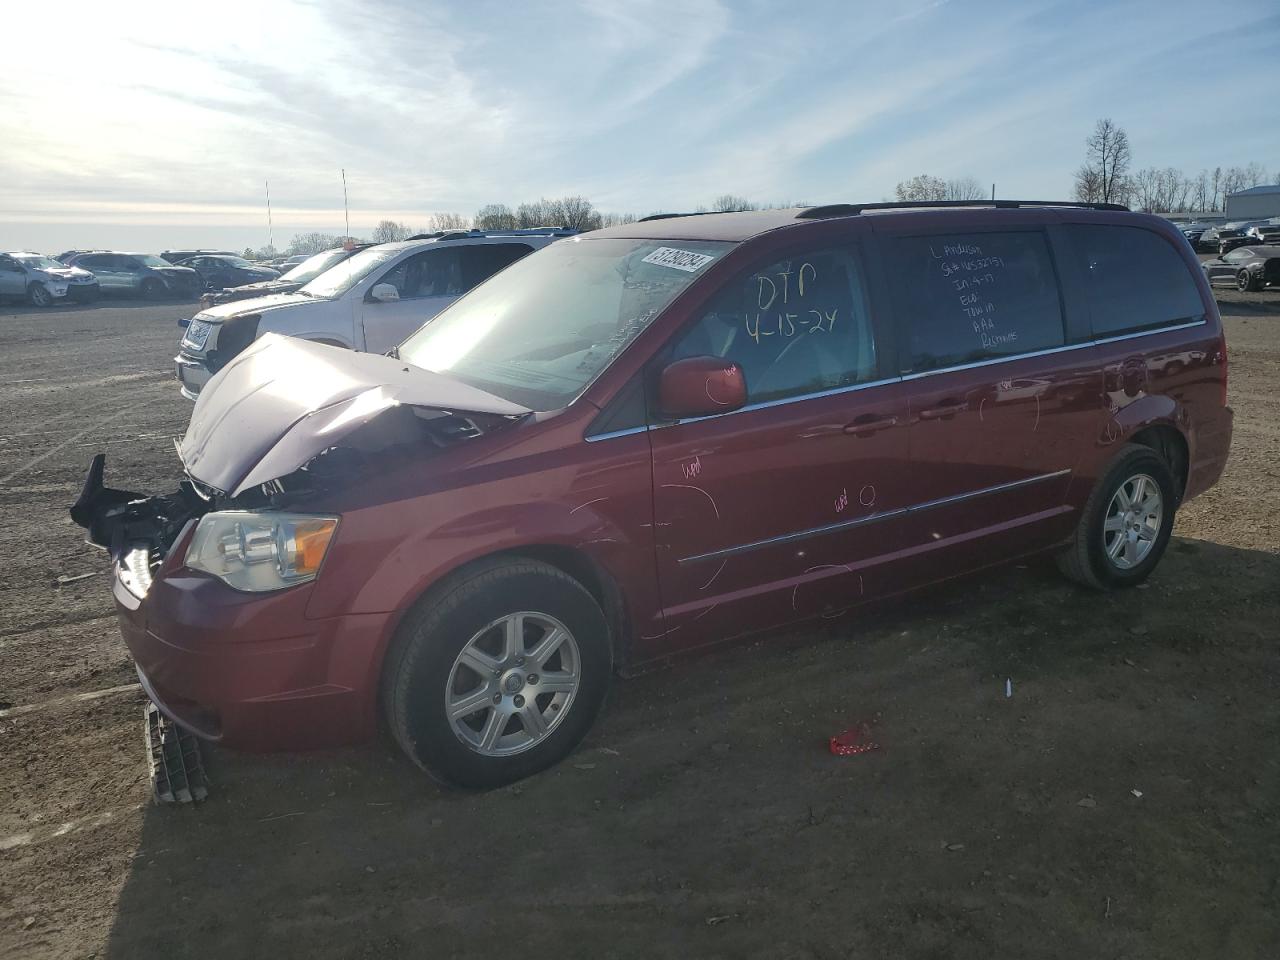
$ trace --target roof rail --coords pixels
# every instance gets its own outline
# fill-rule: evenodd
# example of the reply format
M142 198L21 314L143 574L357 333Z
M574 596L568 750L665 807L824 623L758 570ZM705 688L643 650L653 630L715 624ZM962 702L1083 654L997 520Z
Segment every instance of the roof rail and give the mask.
M434 239L443 241L477 237L502 236L568 236L576 234L577 230L566 226L554 227L545 227L500 229L475 229L438 231L416 234L405 239L411 241L415 240Z
M694 211L696 212L666 213L659 213L650 215L643 217L635 222L646 222L673 218L677 218L701 215L708 213L708 211Z
M819 219L857 215L870 210L952 208L966 208L981 207L1003 209L1044 207L1066 207L1128 212L1130 207L1120 204L1095 202L1054 201L986 200L938 200L934 201L891 201L857 204L834 204L807 208L798 214L796 219Z

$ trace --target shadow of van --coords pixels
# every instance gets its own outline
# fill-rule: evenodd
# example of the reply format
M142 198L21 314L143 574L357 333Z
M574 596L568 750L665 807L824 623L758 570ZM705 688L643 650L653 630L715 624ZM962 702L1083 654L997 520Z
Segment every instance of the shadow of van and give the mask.
M854 942L869 956L1209 955L1251 955L1274 932L1275 846L1274 797L1280 794L1280 701L1277 697L1280 556L1178 538L1148 588L1103 596L1071 587L1041 561L985 573L875 612L684 661L667 671L619 684L592 737L562 765L513 787L480 795L442 790L384 743L360 750L265 758L213 751L211 799L196 809L149 808L105 952L111 958L497 956L516 950L565 956L843 956ZM836 758L825 749L828 736L866 720L882 749L859 757Z

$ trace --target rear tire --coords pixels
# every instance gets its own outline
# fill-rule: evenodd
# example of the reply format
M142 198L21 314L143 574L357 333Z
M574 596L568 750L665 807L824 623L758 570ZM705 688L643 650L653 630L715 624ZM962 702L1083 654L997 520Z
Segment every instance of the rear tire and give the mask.
M383 667L381 698L387 724L400 747L414 762L440 781L467 788L487 789L513 782L556 764L579 743L591 726L607 692L612 670L610 631L601 608L582 585L555 567L531 559L505 558L476 564L433 590L409 612L393 640Z
M35 306L41 308L47 308L53 304L54 299L41 282L33 282L28 289L28 296L31 303Z
M1138 444L1128 444L1117 456L1093 489L1081 514L1072 544L1056 557L1060 571L1071 580L1094 589L1111 590L1135 586L1148 578L1164 554L1170 537L1178 501L1174 478L1164 459L1154 449Z

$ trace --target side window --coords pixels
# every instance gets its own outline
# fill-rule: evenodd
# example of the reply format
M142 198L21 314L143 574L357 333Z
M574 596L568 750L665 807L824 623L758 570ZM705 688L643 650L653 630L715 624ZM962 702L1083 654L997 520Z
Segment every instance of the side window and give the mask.
M532 252L532 248L526 244L518 243L503 243L499 244L476 244L460 248L462 267L462 281L464 290L469 290L514 262Z
M1063 317L1056 275L1045 236L1037 231L1022 232L955 234L897 239L888 246L890 279L902 323L907 326L908 344L906 361L915 373L1064 346L1065 340Z
M141 264L136 260L130 257L124 256L118 256L117 258L119 269L130 272L136 272L141 270Z
M1072 224L1065 227L1080 263L1084 276L1094 335L1100 337L1123 334L1199 318L1204 315L1204 307L1195 283L1176 249L1159 234L1137 227Z
M407 258L399 263L376 282L394 284L402 299L444 296L458 296L463 292L459 253L459 248L432 249Z
M693 356L714 356L738 362L744 370L749 402L755 403L838 388L876 378L875 347L862 270L855 253L849 249L826 249L782 259L730 282L713 301L711 307L675 343L672 360Z
M1234 263L1247 259L1250 255L1249 253L1243 250L1235 250L1229 252L1222 257L1223 261Z

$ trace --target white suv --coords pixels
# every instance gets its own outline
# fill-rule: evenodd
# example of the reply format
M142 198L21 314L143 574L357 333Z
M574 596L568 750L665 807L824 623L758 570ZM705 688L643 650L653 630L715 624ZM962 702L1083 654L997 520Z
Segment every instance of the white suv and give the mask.
M277 333L368 352L386 353L457 298L508 265L574 231L542 227L532 230L450 232L369 247L321 274L295 293L279 294L213 306L182 323L187 327L174 363L183 395L194 400L207 381L261 334Z

